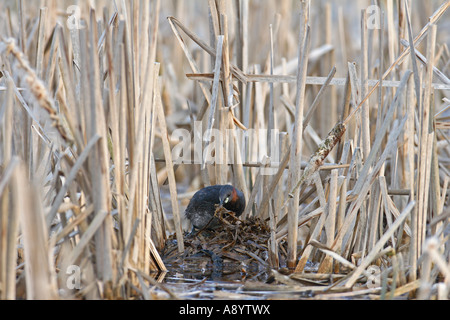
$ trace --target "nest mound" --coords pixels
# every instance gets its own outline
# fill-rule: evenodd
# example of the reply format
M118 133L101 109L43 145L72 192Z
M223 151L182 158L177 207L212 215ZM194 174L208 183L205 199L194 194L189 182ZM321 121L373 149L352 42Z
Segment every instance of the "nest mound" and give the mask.
M245 220L240 220L224 208L218 207L215 215L221 222L221 226L213 230L201 230L193 234L185 234L184 240L185 250L182 254L178 252L176 239L173 235L166 241L166 245L161 255L164 262L170 273L181 274L185 277L200 279L207 278L213 280L241 280L255 277L259 280L263 280L267 277L270 267L268 249L268 241L270 237L270 229L267 221L257 218L251 217Z

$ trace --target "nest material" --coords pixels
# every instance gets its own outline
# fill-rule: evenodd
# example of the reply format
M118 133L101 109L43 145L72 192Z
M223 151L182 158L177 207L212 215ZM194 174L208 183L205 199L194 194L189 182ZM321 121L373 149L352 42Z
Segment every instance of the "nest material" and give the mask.
M188 276L199 278L207 277L216 280L235 280L257 275L267 276L269 268L268 257L268 241L270 237L270 229L267 222L259 218L252 217L245 220L239 219L231 212L221 206L217 206L215 216L221 223L219 227L214 230L201 230L193 235L184 235L185 251L180 254L177 250L175 238L170 236L162 253L162 257L169 271Z

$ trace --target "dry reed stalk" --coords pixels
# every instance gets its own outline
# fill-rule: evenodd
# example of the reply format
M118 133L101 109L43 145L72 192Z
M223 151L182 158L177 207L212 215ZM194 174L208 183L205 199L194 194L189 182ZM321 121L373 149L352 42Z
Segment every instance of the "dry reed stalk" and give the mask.
M15 272L16 263L15 263L17 235L18 233L18 222L19 213L17 210L18 206L14 206L11 202L9 182L16 169L20 162L18 158L12 158L12 142L13 92L12 84L8 83L5 100L2 106L3 112L3 116L0 122L1 129L0 136L3 143L1 147L2 161L3 162L1 170L2 175L0 181L0 293L0 298L4 300L11 300L15 299L16 291L15 281L16 277Z
M107 130L105 122L105 115L102 106L103 102L100 90L100 76L99 57L96 44L98 43L95 17L95 13L92 9L90 12L90 26L92 30L89 35L88 40L90 45L87 50L89 55L86 58L90 60L85 62L89 69L81 71L88 72L88 83L91 83L89 107L91 111L89 116L87 117L90 121L90 127L87 132L93 135L99 134L102 138L94 147L88 158L88 163L90 174L92 177L93 199L95 215L105 212L106 216L102 224L96 233L95 237L96 249L96 267L99 278L103 283L106 297L112 297L110 292L112 286L114 263L111 251L112 247L112 224L110 212L111 210L111 195L109 185L109 157L107 145Z
M272 205L269 205L269 214L270 240L268 241L269 253L269 260L271 268L276 269L280 268L279 267L279 256L278 243L276 237L276 217L274 213L274 209Z
M423 95L423 102L420 106L419 113L419 120L420 124L418 136L419 136L419 147L418 156L419 158L417 180L418 180L416 192L417 196L417 223L417 232L415 237L417 248L417 256L420 256L423 244L425 240L426 220L428 213L428 206L431 159L428 155L432 154L432 149L434 132L430 129L430 118L431 88L430 84L432 81L435 48L436 26L432 24L430 34L428 35L427 48L427 55L429 58L429 63L427 66L427 70L425 82L426 83Z
M38 78L42 80L44 68L43 67L44 45L45 35L46 23L46 19L48 11L48 8L45 7L40 9L39 20L38 42L37 46L36 63L36 73Z
M303 115L304 105L308 55L310 44L309 19L309 1L301 1L301 15L300 19L301 23L299 38L298 69L297 72L297 85L295 109L295 119L293 136L291 144L290 158L289 162L290 166L289 173L289 184L291 188L300 177L300 164L302 151L303 133ZM297 215L300 192L298 189L294 194L292 199L288 208L288 251L287 266L294 269L297 259L297 251L298 213Z
M357 75L356 66L356 62L351 62L353 63L348 62L348 71L349 87L351 103L353 106L358 105L361 99L360 92L361 94L360 82ZM352 134L352 136L357 137L359 136L358 131L361 127L361 126L356 125L361 123L361 113L357 113L354 120L348 123L349 130ZM348 110L345 110L345 114L346 114L348 118Z
M150 183L151 187L150 198L150 207L153 211L157 211L152 216L156 222L151 226L157 231L152 234L152 239L158 244L158 248L162 248L162 244L166 238L165 229L165 221L164 214L161 202L161 198L157 179L156 166L154 158L153 152L150 152ZM154 129L156 126L156 115L153 109L152 112L152 118L150 140L150 150L153 150ZM153 107L156 105L153 103Z
M143 157L144 157L141 181L143 181L143 187L141 191L141 211L146 212L145 217L143 241L142 249L144 257L144 263L143 270L152 270L155 268L150 268L151 256L157 261L158 269L165 270L165 266L160 257L151 238L152 229L153 211L157 211L157 206L148 205L149 201L149 195L152 191L151 177L149 178L150 166L155 164L152 163L153 153L153 148L154 128L156 119L154 111L155 105L155 100L153 99L150 108L146 110L145 127L143 131L144 138L143 140L144 150ZM153 28L151 43L147 44L147 40L144 33L141 40L144 46L148 45L148 49L143 52L141 59L141 65L145 67L149 74L153 74L152 78L144 75L146 74L141 74L142 91L141 89L142 105L144 106L148 105L147 97L152 95L147 95L148 92L152 92L153 98L156 98L154 92L160 88L155 87L157 83L155 80L159 73L159 69L155 63L157 44L157 35L159 28L160 0L155 3L155 10L153 18L156 22ZM147 17L146 10L143 15L143 19L142 23L144 28L149 28L149 21ZM164 233L160 231L158 234L160 236ZM148 210L148 206L155 209ZM157 203L154 199L153 203Z
M222 98L219 102L219 107L216 112L219 118L218 127L219 131L219 135L223 140L223 148L216 149L215 157L217 161L214 165L216 171L215 178L215 184L226 184L228 180L227 163L228 165L228 154L230 151L230 141L227 137L226 130L230 125L230 114L233 101L233 94L230 95L230 82L231 80L229 58L228 35L228 27L227 16L219 11L218 13L220 17L220 30L223 35L222 62L222 79L221 86ZM220 56L219 52L216 56Z
M232 165L233 172L235 173L235 182L239 190L240 190L244 193L245 199L249 199L249 194L247 184L245 178L244 168L244 164L242 160L243 155L241 153L237 136L236 130L231 130L232 146L234 146L234 161ZM230 126L233 121L234 120L230 119L234 117L232 113L228 111L228 115L230 118L229 120Z
M246 203L247 203L243 213L242 214L242 219L244 219L250 216L250 213L255 202L263 177L262 173L261 175L262 170L269 165L269 157L265 156L265 158L264 156L260 165L260 169L257 174L255 179L250 197L246 198ZM259 214L255 215L259 217Z
M60 101L62 110L73 137L77 148L81 148L84 146L85 142L81 132L76 128L81 128L82 124L80 121L81 112L75 112L79 107L79 96L80 98L79 89L79 69L76 67L71 70L72 63L69 62L69 58L64 46L64 35L62 27L57 25L55 29L55 38L57 38L59 43L58 52L58 70L62 79L62 85L64 89L64 95L59 90L58 95L58 100ZM73 77L78 80L74 83ZM80 65L79 64L79 60L75 61Z
M236 0L236 7L238 8L237 31L237 67L245 73L248 72L248 64L249 56L248 58L249 48L249 0ZM241 93L240 116L241 121L244 121L244 107L246 102L246 94L247 88L245 84L240 82L239 85L239 92Z
M219 82L222 64L222 55L223 49L224 36L218 36L217 43L217 47L216 52L219 52L216 56L215 63L214 80L212 88L212 95L211 100L210 111L208 119L208 124L206 130L206 135L205 139L207 142L211 141L211 133L214 125L217 103L219 96ZM204 171L206 163L206 159L203 159L202 168Z
M411 221L412 221L412 233L410 249L411 271L409 277L410 281L414 281L416 278L417 261L419 253L418 240L419 242L418 231L418 209L416 206L413 210ZM422 94L420 77L415 56L412 56L412 65L414 73L414 81L416 97L417 109L421 110L422 103L421 94ZM410 52L414 47L413 37L408 4L405 1L405 8L410 47ZM411 192L411 199L414 200L417 193L417 187L414 183L412 177L410 182ZM408 125L409 133L410 137L414 132L414 126L413 119L410 119ZM414 160L411 154L409 161L409 169L414 170ZM409 145L409 151L414 150L413 142L411 141ZM409 118L413 118L412 114ZM415 111L410 109L410 112Z
M332 7L330 3L325 3L325 24L321 32L324 33L324 40L325 44L332 46L333 50L329 51L320 61L321 61L319 68L321 74L325 74L330 68L334 70L336 63L335 58L336 52L333 40L333 29L332 24L333 20L332 15ZM337 91L335 87L331 87L328 91L325 96L326 101L329 101L329 107L321 109L321 118L326 121L320 121L321 126L318 129L321 136L328 132L329 128L335 124L338 120L337 99Z
M362 10L361 17L361 53L360 80L361 96L365 97L368 91L369 66L368 47L368 39L367 18L367 14L366 10ZM371 146L370 148L371 140L370 127L369 120L370 122L369 108L369 104L367 99L362 105L361 110L361 127L363 156L364 160L370 152Z
M149 224L151 220L147 213L148 181L146 173L148 169L148 146L149 132L148 128L150 121L150 114L155 105L147 103L147 96L143 95L140 107L136 135L136 166L134 171L132 166L132 172L130 181L131 185L130 194L136 192L136 216L141 222L135 240L135 244L133 254L138 256L138 262L137 266L143 270L148 270L150 261L150 248L148 244L148 239L147 235ZM146 91L151 97L154 93L154 89L157 75L159 68L155 66L155 72L151 69L153 76L148 77L146 83L142 85L151 87Z
M171 197L172 209L174 220L179 252L182 253L184 250L184 246L183 235L181 227L181 220L179 211L179 207L176 194L177 196L176 182L173 167L172 155L168 138L167 128L160 93L156 90L156 111L159 122L162 135L163 147L166 160L166 166L168 173L169 185ZM158 81L156 78L156 84Z
M275 118L276 114L274 108L274 87L273 83L269 83L269 99L267 129L267 146L268 154L272 155L280 149L272 147L272 142L275 135L275 125L276 121ZM273 27L271 23L269 26L270 46L269 57L269 66L270 74L273 75L274 63L274 50ZM276 225L275 219L275 215L271 212L269 207L269 216L271 219L271 224ZM271 245L275 248L274 239L275 232L273 228L271 231L271 235L273 235ZM266 174L264 177L264 186L266 186L269 184L269 178ZM270 259L276 263L273 265L278 265L278 257ZM265 211L260 211L261 217L265 217L266 215ZM278 251L271 249L272 254ZM263 195L265 192L264 187L263 188ZM276 209L272 207L272 211ZM276 151L271 149L277 149ZM272 195L270 198L273 199Z
M427 254L423 255L425 256L424 260L422 264L422 273L420 281L420 285L418 295L418 299L422 300L429 299L430 299L431 295L432 283L431 284L432 261L431 256Z
M383 247L385 243L386 243L396 230L408 216L415 204L415 202L410 202L405 208L399 217L392 225L383 235L373 248L368 254L361 262L357 269L352 273L345 283L345 288L351 288L354 284L357 279L366 268L371 264L375 257Z
M381 187L381 192L385 207L385 212L389 212L394 217L397 219L400 214L399 210L398 209L395 205L392 199L388 196L389 192L388 192L384 176L380 176L379 178ZM404 231L406 235L411 236L412 233L410 227L406 224L405 224L402 229L402 233ZM387 222L390 223L393 221L392 220ZM402 237L398 236L397 239L401 238ZM395 243L394 239L391 243Z
M346 198L348 187L347 179L344 178L341 186L339 198L339 205L336 220L336 230L340 230L342 227L344 221L346 208ZM341 252L342 243L342 239L341 241L336 243L335 247L337 254ZM337 267L336 266L335 271L337 271Z
M156 231L151 233L151 239L153 240L153 244L160 250L163 248L166 237L166 230L160 194L158 186L157 178L156 173L156 164L154 160L153 153L150 156L150 179L151 189L149 197L150 199L150 207L153 212L152 217L154 221L150 226ZM155 118L154 114L152 118ZM151 126L154 127L154 124Z
M393 1L391 0L387 0L386 8L387 24L388 44L389 62L390 62L394 61L396 54L396 46L398 42L396 38L395 26L394 19L394 8Z
M320 205L325 212L327 203L323 189L322 183L318 174L319 173L315 173L312 177L316 186L317 191ZM313 248L312 246L306 246L302 253L301 257L296 266L295 271L297 273L302 273L306 265L308 259L309 259L312 252ZM326 214L322 214L314 227L310 229L311 233L309 239L318 241L317 239L319 238L326 219Z
M321 87L313 102L309 108L304 118L304 127L306 127L305 123L309 123L313 114L316 109L319 102L322 96L325 91L329 86L332 81L334 76L336 72L336 67L333 67L327 77L325 81Z
M388 197L387 192L387 188L386 181L384 176L379 176L379 183L381 191L382 198L384 206L384 211L387 222L387 227L391 227L393 220L393 215L389 207L390 202L388 201L392 200ZM394 247L395 247L396 241L393 234L392 234L391 238L391 242Z
M13 300L16 296L16 274L17 238L19 230L19 213L20 205L13 202L19 198L16 195L10 199L9 193L17 192L17 178L13 179L12 177L20 164L19 158L13 158L4 163L8 164L3 173L0 183L1 207L0 222L1 228L0 237L1 259L0 267L1 287L1 299L6 300ZM9 130L4 130L5 138L10 134ZM10 152L6 149L4 151L9 152L5 154L5 158L10 156ZM11 185L9 188L7 185L11 180ZM8 115L5 119L11 119ZM9 103L10 107L12 107L12 103ZM10 95L13 93L10 90Z
M325 226L326 238L326 246L330 247L334 241L336 221L336 202L338 190L338 169L331 170L331 178L329 187L330 191L326 208L326 218L324 226ZM333 261L331 257L327 256L322 262L318 270L319 273L331 273Z
M223 42L223 55L222 53L223 61L223 68L222 87L224 106L230 112L234 112L232 111L233 103L233 90L230 65L230 55L229 40L228 19L227 15L223 12L224 10L223 8L220 13L220 30L224 37ZM217 49L215 53L218 53ZM224 133L224 131L221 132Z
M111 27L108 27L105 36L105 53L107 61L107 66L109 74L108 81L109 92L108 99L110 112L109 113L109 121L111 129L111 134L110 138L111 144L111 157L114 163L114 184L110 187L112 187L113 198L117 200L117 209L120 215L124 216L125 210L125 201L124 197L125 183L125 167L124 163L125 155L120 142L120 121L119 102L114 91L116 86L116 72L119 71L115 69L116 65L113 56L113 32ZM120 238L119 244L119 248L122 249L123 239ZM119 232L119 237L123 235L123 232Z
M43 209L40 204L37 193L33 188L29 186L26 177L26 169L22 163L17 167L13 176L12 191L14 197L13 201L17 207L17 211L23 238L25 258L26 289L27 289L26 297L30 300L38 299L40 300L55 299L57 296L57 287L55 281L55 276L56 272L50 256L50 252L47 241L48 237L48 233L45 222ZM19 198L22 193L28 194L28 201Z
M261 82L262 83L272 83L291 84L296 83L296 76L290 75L281 75L251 74L245 74L248 84ZM386 80L383 77L383 81L368 78L367 82L372 91L371 94L379 87L381 82L383 88L395 88L400 85L400 81L392 80ZM192 80L195 80L199 82L206 81L212 81L214 76L212 73L187 73L186 77ZM329 81L327 77L308 76L306 79L306 85L322 85ZM346 86L346 78L333 78L329 83L330 85L337 86ZM434 82L431 87L436 90L450 90L450 85ZM352 117L356 112L352 111ZM346 119L348 123L351 118ZM366 96L367 100L370 96Z
M338 262L344 266L352 269L352 270L357 268L358 267L338 254L332 251L326 246L316 240L312 239L309 243L311 245L316 247L321 251L327 255L326 258L329 258L334 259ZM324 274L330 274L330 272L328 272Z

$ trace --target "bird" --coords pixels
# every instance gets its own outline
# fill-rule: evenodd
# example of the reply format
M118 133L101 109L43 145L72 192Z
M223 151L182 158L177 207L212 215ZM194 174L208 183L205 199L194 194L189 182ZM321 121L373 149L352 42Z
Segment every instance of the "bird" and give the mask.
M246 202L243 192L230 185L213 185L201 189L194 194L185 210L185 217L189 219L193 227L191 233L192 235L195 229L204 230L202 229L214 230L220 226L220 221L214 216L218 205L234 213L237 218L243 213Z

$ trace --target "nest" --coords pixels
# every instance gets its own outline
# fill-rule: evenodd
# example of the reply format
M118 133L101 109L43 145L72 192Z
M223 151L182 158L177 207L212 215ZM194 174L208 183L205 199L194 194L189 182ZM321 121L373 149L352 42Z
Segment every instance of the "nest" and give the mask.
M175 236L169 237L161 256L170 273L198 279L207 278L213 280L241 280L254 277L259 280L265 280L270 269L270 264L268 260L268 241L270 237L270 230L267 221L257 218L251 217L245 220L238 219L232 212L218 205L214 215L220 222L220 226L214 230L202 229L193 234L185 234L184 239L185 250L182 254L178 252Z

